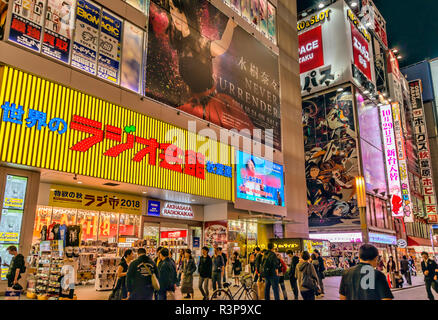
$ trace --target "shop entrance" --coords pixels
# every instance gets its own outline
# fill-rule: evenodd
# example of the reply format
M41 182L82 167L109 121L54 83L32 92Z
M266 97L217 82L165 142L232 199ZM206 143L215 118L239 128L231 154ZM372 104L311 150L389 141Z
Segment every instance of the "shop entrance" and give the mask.
M170 256L175 260L173 261L178 261L179 255L179 250L184 249L189 249L188 232L189 229L187 225L178 225L174 224L171 226L167 226L163 224L160 229L160 246L168 248L170 252Z

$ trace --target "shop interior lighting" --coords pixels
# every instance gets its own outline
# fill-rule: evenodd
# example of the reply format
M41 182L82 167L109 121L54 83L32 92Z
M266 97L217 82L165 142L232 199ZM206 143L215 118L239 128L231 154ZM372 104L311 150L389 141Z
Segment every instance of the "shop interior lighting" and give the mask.
M319 9L321 9L325 7L324 3L321 2L318 6Z
M337 91L340 92L344 91L344 88L338 88Z
M357 7L357 3L358 2L354 1L352 2L351 3L351 7L353 8Z
M398 49L394 49L392 50L394 54L398 53Z

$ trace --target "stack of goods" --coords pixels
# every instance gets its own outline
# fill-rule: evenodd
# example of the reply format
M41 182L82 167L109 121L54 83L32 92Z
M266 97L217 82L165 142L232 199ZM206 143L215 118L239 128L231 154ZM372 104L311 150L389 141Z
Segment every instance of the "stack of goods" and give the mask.
M119 264L121 259L120 257L101 257L97 259L96 273L95 284L95 289L98 291L108 290L112 290L115 282L117 270Z

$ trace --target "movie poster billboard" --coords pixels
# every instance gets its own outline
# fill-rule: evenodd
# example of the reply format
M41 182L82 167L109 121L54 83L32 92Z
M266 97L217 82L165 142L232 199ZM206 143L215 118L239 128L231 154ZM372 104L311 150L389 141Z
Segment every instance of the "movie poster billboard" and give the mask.
M9 40L35 51L40 52L41 46L41 40L42 28L44 21L44 16L46 0L11 0L12 9L11 28L10 26Z
M122 86L135 92L140 93L141 85L143 43L143 30L125 20L124 24L123 47L123 52L121 66L121 86Z
M241 5L240 1L242 0L231 0L231 7L237 14L241 15Z
M146 11L148 8L148 4L146 3L150 0L126 0L127 3L139 10L143 12L148 12Z
M359 175L357 138L355 124L353 106L353 95L350 87L341 92L336 91L308 99L303 101L303 125L305 144L305 157L309 227L346 227L360 224L360 219L355 190L355 177Z
M251 0L241 0L241 15L243 19L249 23L251 23Z
M49 56L65 63L69 63L69 58L74 25L76 0L47 0L47 9L46 14L45 27L41 52Z
M87 0L79 0L77 3L76 18L72 56L72 60L71 65L79 69L94 75L96 75L97 61L99 26L101 8L92 2Z
M250 13L251 25L258 30L260 25L259 22L259 0L250 0Z
M276 7L274 6L269 2L268 3L268 29L268 38L275 44L277 44L277 40L276 15Z
M268 37L268 21L267 2L269 1L265 0L259 0L259 7L258 5L259 13L259 30L264 36Z
M278 206L285 207L284 198L284 183L283 166L261 158L240 151L236 151L236 192L237 198Z
M273 139L274 148L281 150L281 132L278 57L262 44L218 10L206 0L199 1L191 0L192 5L182 13L193 24L189 26L170 14L170 7L160 7L157 0L151 2L148 38L148 46L145 95L149 97L226 129L248 130L262 129L262 141ZM272 129L271 133L264 129Z
M99 43L98 73L98 76L108 81L118 84L119 82L120 65L121 55L121 42L123 21L121 19L104 9L102 12L102 19Z

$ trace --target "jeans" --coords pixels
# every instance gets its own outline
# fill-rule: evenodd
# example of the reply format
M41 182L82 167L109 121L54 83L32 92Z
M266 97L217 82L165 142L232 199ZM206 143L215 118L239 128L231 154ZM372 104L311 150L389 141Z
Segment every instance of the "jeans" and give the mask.
M209 278L205 278L200 276L199 279L199 289L201 293L204 298L208 299L209 295Z
M434 296L432 292L431 287L435 290L434 291L438 293L438 287L437 282L432 279L428 278L426 278L425 281L426 289L429 301L430 300L435 300Z
M303 298L303 300L315 300L315 294L313 290L308 290L304 291L301 291L301 294Z
M319 273L318 274L318 280L321 291L321 294L324 294L324 289L323 278L323 274Z
M284 300L288 300L286 287L285 285L284 276L280 276L279 279L279 285L283 294Z
M217 285L220 290L222 287L221 278L221 273L219 272L213 272L212 275L212 280L213 290L216 290L217 287Z
M406 280L406 282L410 285L412 285L411 274L409 270L407 271L405 271L404 276Z
M300 299L299 298L299 296L298 292L299 292L297 283L297 279L295 278L290 278L291 287L294 294L295 301L296 300Z
M222 283L226 283L226 267L224 267L224 271L223 276Z
M130 293L129 301L130 300L152 300L152 299L154 292L152 286L147 286L145 289L140 292L134 291Z
M265 300L270 300L270 293L271 285L274 293L274 299L276 300L280 300L279 295L279 277L275 275L273 276L265 277Z

